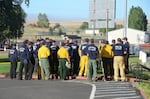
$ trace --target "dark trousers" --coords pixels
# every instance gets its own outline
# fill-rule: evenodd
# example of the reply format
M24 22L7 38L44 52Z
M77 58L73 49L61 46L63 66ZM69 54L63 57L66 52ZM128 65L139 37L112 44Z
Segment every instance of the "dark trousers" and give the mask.
M129 54L128 53L124 55L124 59L125 67L125 73L127 74L129 71L129 63L128 58L129 60Z
M71 66L72 76L74 76L78 75L79 69L79 59L73 59L75 60L71 61Z
M11 61L10 74L10 78L12 79L16 78L16 74L17 64L17 60L12 60L14 61Z
M59 59L59 64L60 74L60 78L61 80L65 80L66 78L66 74L67 70L66 65L66 59Z
M41 80L41 69L39 65L39 62L38 58L35 58L35 63L34 70L37 74L38 78L38 80Z
M52 75L52 78L53 80L55 75L56 79L58 79L58 67L59 63L57 59L52 61L51 62L50 66L51 64L50 69L50 71Z
M32 75L34 71L34 63L33 65L31 61L29 61L28 67L29 73L28 71L29 75L29 78L27 79L31 80L32 79Z
M113 58L102 58L103 65L105 78L107 79L107 77L109 74L112 78L114 73L113 64Z
M19 72L19 76L18 79L21 80L22 80L23 70L24 67L25 75L25 80L28 80L28 64L21 61L20 64Z

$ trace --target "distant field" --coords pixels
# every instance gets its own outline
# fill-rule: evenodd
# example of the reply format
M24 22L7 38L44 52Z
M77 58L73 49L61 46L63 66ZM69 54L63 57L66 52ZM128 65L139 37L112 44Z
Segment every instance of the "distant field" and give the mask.
M94 38L92 37L97 38L101 38L100 35L96 35L96 36L85 34L85 32L83 31L79 31L81 32L77 34L76 32L84 21L52 21L51 23L50 21L50 26L52 26L52 27L57 23L58 23L63 26L66 30L68 35L76 35L80 36L84 38L88 37L89 38ZM43 28L33 27L29 26L32 24L36 24L36 21L27 21L25 25L23 39L34 39L39 37L36 36L38 32L49 32L49 29L47 28ZM51 36L48 38L61 39L61 37L53 37Z
M79 28L83 21L52 21L51 23L50 21L50 26L52 26L52 27L57 23L58 23L64 27L67 31L68 32L73 32L77 30ZM42 28L43 29L39 28L33 28L27 27L31 24L36 24L36 21L27 21L25 25L25 33L34 32L36 33L40 31L41 32L42 31L46 31L44 32L48 31L48 29Z

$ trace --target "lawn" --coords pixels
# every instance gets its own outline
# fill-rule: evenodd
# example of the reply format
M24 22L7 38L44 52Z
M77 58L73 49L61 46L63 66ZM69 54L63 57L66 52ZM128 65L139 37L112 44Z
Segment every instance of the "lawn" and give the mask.
M0 74L4 74L8 75L10 70L10 62L0 62ZM19 63L18 61L17 72L18 72L19 67Z
M148 83L143 83L139 84L138 88L143 91L144 91L144 92L146 95L148 99L150 99L150 82L146 82Z
M10 67L10 63L8 62L1 62L0 65L0 74L8 74L9 72Z

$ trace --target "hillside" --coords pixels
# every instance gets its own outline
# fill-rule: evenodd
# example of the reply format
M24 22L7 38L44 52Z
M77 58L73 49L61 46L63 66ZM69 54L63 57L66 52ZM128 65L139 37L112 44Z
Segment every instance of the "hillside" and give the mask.
M35 27L32 25L36 25L36 21L26 21L24 31L24 36L23 37L24 39L29 38L33 39L36 38L37 33L40 32L48 32L49 31L48 28L41 28ZM52 27L57 23L58 23L62 26L64 27L67 32L67 34L75 34L76 30L79 28L82 23L82 21L51 21L50 23L50 27L51 25Z

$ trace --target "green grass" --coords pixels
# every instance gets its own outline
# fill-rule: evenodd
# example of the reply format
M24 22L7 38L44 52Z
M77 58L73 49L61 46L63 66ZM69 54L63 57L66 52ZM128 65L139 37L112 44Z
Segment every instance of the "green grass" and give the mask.
M143 82L138 85L138 88L144 92L148 99L150 99L150 81L148 82L149 83L145 83ZM141 62L138 58L137 56L130 56L129 60L129 64L132 64L130 63L136 62L141 63ZM143 71L142 79L146 79L146 81L149 81L147 79L149 79L150 80L150 76L150 75L148 71ZM132 77L130 76L134 76L132 72L127 75L127 76ZM130 68L131 68L131 67L130 66Z
M0 74L9 74L10 68L10 63L6 52L5 54L1 55L0 58Z
M0 74L8 74L10 69L10 63L8 62L4 62L6 63L0 63Z
M140 63L142 61L140 61L138 56L132 55L130 55L129 60L129 65L134 62L136 62Z
M0 65L0 74L9 74L10 70L10 62L1 62ZM17 67L17 73L19 69L19 61Z
M3 62L9 62L8 56L7 53L3 53L4 54L0 56L0 63ZM0 53L1 55L2 53L2 52ZM1 65L0 64L0 66L1 66Z
M146 95L148 99L150 99L150 82L146 83L143 83L139 84L138 88L143 91Z

